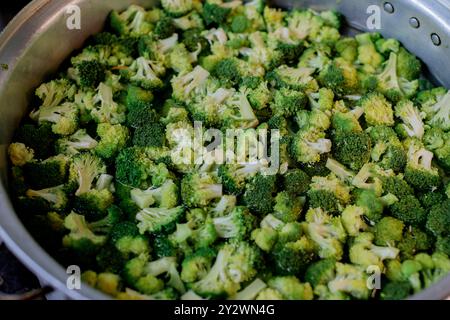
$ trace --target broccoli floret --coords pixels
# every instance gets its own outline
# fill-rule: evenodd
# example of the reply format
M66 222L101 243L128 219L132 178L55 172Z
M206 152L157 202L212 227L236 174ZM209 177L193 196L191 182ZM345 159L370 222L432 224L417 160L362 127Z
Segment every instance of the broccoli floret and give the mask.
M259 266L261 257L257 248L245 242L231 242L223 245L218 252L215 262L206 276L199 281L192 284L191 288L198 294L203 297L217 298L225 296L233 296L238 292L243 282L250 280L257 274L257 267Z
M421 64L420 60L410 53L404 48L400 47L398 51L397 62L397 75L401 78L403 78L409 81L413 80L418 79L421 73Z
M181 193L184 204L188 206L188 207L203 206L207 205L209 202L222 196L222 185L218 183L216 179L210 174L205 172L193 172L184 176L184 177L181 183Z
M145 208L137 213L136 218L138 221L138 227L141 234L148 232L150 233L169 232L174 229L175 225L181 218L184 213L184 208L181 206L171 208Z
M199 66L196 66L193 71L189 73L181 74L171 80L173 91L173 97L180 101L185 101L190 98L192 94L201 89L202 86L206 81L210 75L208 71Z
M408 161L405 170L405 180L417 190L422 191L432 190L439 187L441 184L441 179L438 170L432 164L433 153L424 148L421 143L415 141L411 141L408 151Z
M290 146L292 157L299 162L306 164L311 164L319 162L321 159L321 155L331 152L332 144L331 140L324 138L326 137L325 133L314 128L308 129L299 130L293 138L291 142L291 148Z
M38 87L35 92L36 96L43 102L39 109L46 108L50 108L46 110L51 110L55 107L62 104L64 101L69 102L73 101L74 96L76 92L76 86L67 79L60 79L56 80L53 80Z
M362 190L357 193L356 200L356 205L364 209L364 214L370 221L375 222L379 221L382 217L383 212L385 206L394 202L389 198L392 198L390 194L387 196L380 198L377 195L373 190ZM394 196L394 200L397 200Z
M332 217L319 207L314 209L310 209L306 214L306 231L308 235L317 246L318 248L318 255L322 258L333 258L337 260L341 260L343 253L343 245L345 242L347 234L339 217Z
M364 97L361 102L361 107L364 109L365 119L368 124L373 126L382 125L389 126L393 126L395 122L394 119L394 113L391 104L386 100L384 96L378 93L370 93Z
M381 38L376 41L376 44L377 50L385 56L390 54L390 52L398 53L398 52L400 48L400 42L397 40L392 38L388 39Z
M64 236L63 241L63 245L83 254L91 254L96 251L106 242L107 238L105 235L97 235L90 229L88 224L85 220L84 216L71 212L64 220L64 227L70 231L69 235Z
M155 122L153 123L147 123L137 127L133 135L133 145L140 147L163 147L165 140L165 127L160 123Z
M74 157L69 170L69 181L77 187L75 194L78 196L91 190L94 184L101 174L106 173L106 167L102 160L98 157L89 153L80 153Z
M143 57L139 57L139 58L135 60L129 68L121 70L122 75L128 79L132 84L142 87L143 89L150 90L161 89L165 83L159 78L165 74L165 68L157 63L149 60Z
M126 10L121 13L114 10L110 13L109 18L109 24L112 30L116 32L121 35L128 34L135 35L135 36L147 34L152 30L152 24L146 20L146 13L145 9L139 6L135 5L130 5Z
M122 150L116 158L116 179L121 183L129 187L145 189L153 185L158 187L172 175L167 168L164 162L157 163L155 156L159 158L160 154L152 154L155 150L150 148L130 147ZM155 162L151 161L155 158Z
M326 211L332 213L336 213L344 208L351 200L350 193L350 188L346 185L334 175L330 175L326 177L313 176L310 188L307 193L310 207L313 208L321 208Z
M276 190L276 176L272 175L264 175L259 173L255 176L247 183L243 197L243 200L245 204L250 210L252 212L263 215L271 212L273 207L273 195Z
M354 297L354 298L366 300L369 299L370 291L367 285L367 275L362 267L346 264L341 263L337 262L336 265L336 276L333 280L328 283L328 288L332 293L336 293L340 292L347 293Z
M222 24L227 18L231 11L231 9L219 5L215 3L212 3L207 1L204 5L203 8L202 13L204 21L207 26L210 26L214 24Z
M68 168L68 159L61 155L51 157L43 161L39 162L32 162L28 163L23 167L23 171L25 179L29 185L33 188L40 189L48 188L56 186L65 184L67 176Z
M306 95L302 92L288 89L289 88L282 88L276 91L273 103L270 106L272 111L275 115L289 117L295 115L298 110L304 109L307 103L307 99Z
M347 233L351 236L356 236L362 231L367 229L368 227L365 221L364 216L365 210L363 207L353 206L349 206L342 212L341 219L342 223Z
M397 197L397 198L401 198L407 196L414 195L414 191L412 187L404 180L402 175L397 175L399 176L387 176L382 178L383 188L384 192L388 194L391 194Z
M335 278L335 272L336 260L332 259L323 259L312 264L308 267L305 273L305 280L309 283L315 288L319 285L326 285Z
M313 300L313 292L310 283L302 283L294 276L285 276L283 277L276 277L269 279L268 284L269 287L279 292L284 299L291 300Z
M38 110L32 113L32 117L36 119L41 123L48 122L52 124L52 130L55 134L64 135L70 135L74 133L78 128L79 124L79 110L76 104L69 102L67 102L60 105L44 107L42 107Z
M105 214L107 209L112 205L114 200L113 196L109 190L105 189L101 190L93 189L78 195L73 201L73 209L77 212L83 214L89 221L96 220L102 218Z
M129 137L129 132L128 128L119 124L115 125L112 125L108 123L100 123L97 128L97 133L100 139L99 143L97 145L94 150L96 154L105 159L109 159L117 155L118 152L125 147L128 141Z
M26 146L25 144L21 143L11 143L8 148L8 155L11 162L14 166L22 167L23 166L30 162L34 159L34 150Z
M284 190L291 194L298 195L305 194L312 179L301 169L291 169L286 172L283 176L283 182Z
M398 199L400 200L389 207L392 216L408 224L416 226L420 226L424 224L427 218L427 213L422 207L419 201L415 196L411 195L407 195Z
M266 252L270 252L273 247L277 241L278 237L278 234L276 230L270 227L261 227L263 228L258 228L253 230L251 234L251 238L260 249Z
M126 106L129 112L137 112L137 110L142 110L150 106L154 98L153 94L148 90L143 89L137 86L129 85L127 89L126 102ZM134 118L129 125L132 126L131 123L135 123ZM128 121L128 114L127 116L127 123Z
M266 77L270 84L271 84L278 89L286 87L294 90L303 91L307 93L317 91L318 85L316 81L312 76L314 72L314 68L303 68L305 67L294 68L284 65L277 68L268 73L267 73Z
M438 190L434 190L427 192L417 194L417 196L422 205L426 210L430 209L437 204L445 201L446 197L444 193L440 189Z
M218 172L219 176L225 192L237 195L242 193L245 188L245 182L257 174L257 173L266 168L262 161L258 161L258 162L242 164L228 165L223 165L219 167Z
M152 187L146 190L134 189L131 192L131 197L136 204L142 209L149 207L156 203L159 207L164 208L171 208L175 207L178 203L179 196L178 195L178 186L171 180L167 180L162 186L158 187Z
M89 135L85 129L80 129L73 134L73 135L66 137L60 139L56 141L56 151L59 153L70 156L78 154L81 152L95 149L98 144L98 142Z
M181 277L182 280L187 283L192 283L200 280L206 276L210 270L214 257L215 259L216 253L214 249L208 248L203 248L198 250L194 253L186 257L183 261L181 265L182 266Z
M436 236L445 236L450 235L450 199L449 199L437 204L431 208L426 221L426 228Z
M105 80L105 68L103 64L99 61L95 60L85 60L76 65L76 79L78 83L81 87L96 88L99 84L101 82Z
M285 242L281 236L270 252L270 258L277 274L284 275L297 275L304 271L310 263L314 261L316 257L314 245L307 237L304 236L295 241Z
M413 257L416 253L429 250L432 246L435 240L431 236L420 229L416 227L405 228L402 241L396 246L401 250L401 255L402 259L409 259Z
M109 236L110 238L110 242L114 245L115 249L119 251L123 257L137 256L141 254L149 253L150 247L148 239L144 236L139 234L139 230L134 222L127 221L123 221L117 223L112 226ZM107 211L114 210L118 209L113 206Z
M374 232L375 238L375 244L381 246L394 246L402 240L403 236L404 223L397 219L390 217L383 217L375 226Z
M360 170L370 159L371 155L372 145L370 136L366 133L362 132L351 132L349 133L338 133L333 136L332 154L334 155L335 159L343 164L353 170Z
M98 123L103 123L108 122L112 124L116 124L124 122L126 118L125 113L125 107L121 104L114 101L113 88L105 83L101 82L99 86L96 93L88 102L86 106L90 113L90 116Z
M450 91L446 92L440 92L444 90L434 89L437 90L428 94L433 96L427 100L419 95L419 101L422 102L423 109L427 115L427 123L433 127L439 128L445 131L450 131L450 108L448 107L450 99Z
M424 133L424 124L418 109L414 105L411 101L407 100L402 100L396 105L395 110L395 116L399 117L404 123L399 125L401 129L405 131L408 137L414 137L422 140Z
M399 68L398 55L392 51L382 73L377 76L378 82L377 89L382 93L388 97L390 101L396 102L403 98L409 98L414 96L419 86L418 80L409 81L409 80L400 76L398 72ZM401 69L403 72L405 68L402 65Z
M321 84L327 88L331 89L335 94L340 95L350 94L355 93L358 89L358 75L356 69L349 63L345 60L341 58L336 58L334 61L329 63L320 73L318 79Z
M49 188L38 190L28 189L25 194L28 199L39 201L44 201L51 211L52 210L61 211L65 209L68 204L68 198L63 185L59 185L61 186L56 186Z
M232 238L243 239L247 237L250 231L254 229L256 223L256 219L250 212L247 208L242 206L238 206L233 209L228 215L214 218L213 223L216 230L218 236L225 239Z
M440 253L446 254L447 256L450 255L450 236L445 236L447 237L438 237L436 243L436 251Z
M444 131L439 128L431 128L426 130L423 141L427 149L433 151L433 152L437 159L437 161L442 167L446 169L450 169L450 133Z
M279 219L286 223L291 222L297 221L302 211L305 199L294 195L286 191L284 191L277 194L275 198L275 204L273 209L274 211L274 216Z
M385 285L384 286L380 294L380 298L383 300L402 300L408 297L410 294L412 288L409 282L405 281L401 281L403 282L390 282Z

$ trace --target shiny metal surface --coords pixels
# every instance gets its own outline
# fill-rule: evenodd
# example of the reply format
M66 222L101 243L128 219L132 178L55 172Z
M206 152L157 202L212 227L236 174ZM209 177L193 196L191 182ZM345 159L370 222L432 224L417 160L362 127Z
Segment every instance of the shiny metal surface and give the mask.
M23 263L50 284L73 299L107 299L105 295L84 285L80 290L69 290L66 286L67 275L64 269L37 244L25 229L15 214L8 197L6 176L7 171L6 150L15 128L26 111L29 99L35 87L44 80L46 76L55 71L63 60L75 49L80 47L88 36L101 30L108 12L113 9L122 9L133 3L151 5L157 0L147 0L35 0L22 11L8 26L0 36L0 64L8 64L8 70L0 70L0 236ZM380 9L382 30L377 30L386 36L396 38L403 42L406 47L420 57L427 65L437 83L450 87L450 73L445 66L450 66L450 0L429 1L417 0L402 0L390 1L393 10L390 14L383 9L386 1L371 0L274 0L270 2L283 7L311 7L318 10L333 8L343 13L352 27L361 30L366 30L367 12L368 5L377 5ZM434 286L411 298L414 299L442 299L450 294L450 276ZM66 23L68 17L67 6L77 4L81 10L81 30L68 30ZM413 16L418 19L420 25L417 29L410 26L410 20ZM440 45L433 45L432 34L436 34L440 40Z

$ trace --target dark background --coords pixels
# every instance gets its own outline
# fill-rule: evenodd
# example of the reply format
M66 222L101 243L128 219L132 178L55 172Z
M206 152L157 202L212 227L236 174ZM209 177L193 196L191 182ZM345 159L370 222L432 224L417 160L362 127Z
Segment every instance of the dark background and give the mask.
M21 294L40 287L39 283L35 276L26 269L7 249L3 244L0 244L0 299L2 294ZM28 0L0 0L0 32L5 26L11 20L19 10L31 1Z

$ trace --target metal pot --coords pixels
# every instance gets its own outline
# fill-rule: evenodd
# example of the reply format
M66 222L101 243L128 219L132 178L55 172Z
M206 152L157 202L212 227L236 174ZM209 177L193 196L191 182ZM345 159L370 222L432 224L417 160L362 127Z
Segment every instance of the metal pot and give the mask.
M64 268L60 265L39 246L23 226L13 209L7 190L7 149L14 131L27 109L28 103L35 87L56 70L62 61L75 49L80 48L88 36L100 31L110 10L115 9L124 9L133 3L149 6L154 4L156 0L67 0L63 1L35 0L20 12L0 36L0 83L0 237L21 261L49 284L74 299L108 299L107 296L87 286L82 286L81 290L69 290L66 285L68 276ZM445 66L450 66L450 0L421 1L417 0L397 0L390 3L378 0L273 0L274 4L283 7L303 7L308 6L318 10L334 8L345 15L351 27L358 30L367 30L367 20L371 14L376 14L376 8L368 13L368 7L373 4L378 6L381 19L381 29L377 30L385 36L399 39L409 49L424 61L436 83L450 88L450 73ZM441 299L450 295L450 276L430 288L412 297L414 299ZM81 29L69 30L68 23L75 12L73 5L77 5L81 13Z

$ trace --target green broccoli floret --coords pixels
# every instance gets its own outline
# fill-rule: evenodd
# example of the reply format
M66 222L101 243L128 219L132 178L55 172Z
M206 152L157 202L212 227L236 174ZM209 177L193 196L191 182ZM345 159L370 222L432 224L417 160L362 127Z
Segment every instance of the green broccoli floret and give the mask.
M231 9L219 5L215 3L212 3L207 1L204 5L203 7L202 14L206 25L209 26L215 24L221 25L227 18L231 11Z
M137 112L137 110L142 110L150 106L154 98L153 94L148 90L143 89L137 86L129 85L127 89L126 102L126 107L129 112ZM135 123L135 118L129 123ZM128 121L128 114L127 116L127 123ZM131 124L128 125L132 126ZM137 121L137 116L136 119Z
M121 70L122 75L127 79L134 85L140 86L144 89L148 90L152 90L161 89L165 83L159 78L165 74L165 68L161 65L156 62L151 61L143 57L140 57L134 61L128 69Z
M73 134L73 135L56 140L56 152L69 156L75 155L81 152L86 151L93 150L99 143L89 135L85 129L80 129Z
M341 221L347 233L351 236L357 236L361 231L369 229L367 225L364 218L365 209L362 207L355 206L347 206L344 210L341 215Z
M100 190L96 189L92 189L77 196L73 201L73 209L77 212L83 214L89 221L96 220L102 218L105 214L107 210L114 202L114 198L110 191L106 189Z
M361 99L361 107L364 109L365 119L368 124L374 126L380 125L387 126L393 126L395 122L394 119L394 113L391 104L386 100L384 96L378 93L370 93Z
M304 91L305 93L314 92L318 90L318 85L316 80L311 76L314 72L314 68L303 68L305 67L294 68L284 65L277 68L266 74L266 78L269 82L271 84L278 89L285 88L289 88L293 90Z
M69 160L65 156L60 155L54 156L40 162L35 161L27 163L23 167L23 173L26 181L32 188L39 189L43 189L65 184L67 176Z
M375 73L381 65L383 61L383 56L379 53L378 53L375 45L374 40L376 34L366 33L362 33L355 37L358 43L358 61L363 65L362 69L368 73Z
M79 125L79 110L76 104L69 102L62 103L64 104L54 106L42 107L36 111L32 112L31 117L37 120L40 124L47 122L52 124L52 130L55 134L64 135L71 135L78 129Z
M172 208L145 208L137 213L136 218L138 221L138 227L141 234L148 232L150 233L169 232L174 229L176 224L181 218L184 213L184 207L179 206Z
M184 204L189 207L204 206L208 204L209 202L222 196L222 185L218 183L216 179L210 174L205 172L193 172L184 176L184 177L181 183L181 194Z
M415 196L411 195L407 195L398 199L400 200L389 207L392 216L408 224L416 226L420 226L424 224L427 218L427 213L422 207L419 201Z
M414 80L410 81L407 79L400 76L398 72L399 68L398 57L397 53L391 52L389 58L386 64L382 73L377 76L378 82L377 89L392 101L396 102L404 98L409 98L414 96L419 86L418 80ZM404 67L402 66L401 70L403 71Z
M384 55L387 56L392 52L397 53L400 49L400 43L398 40L390 38L388 39L381 38L376 41L376 46L378 51Z
M320 84L332 90L335 94L340 95L350 94L355 93L358 89L359 84L358 75L356 69L349 63L345 60L341 58L337 58L328 64L320 73L318 79Z
M395 116L399 117L403 122L402 124L398 125L401 131L404 131L408 137L414 137L420 139L422 139L425 131L424 126L421 116L418 109L414 105L412 101L406 100L401 100L395 107Z
M269 287L279 292L284 299L291 300L313 300L313 292L310 283L302 283L294 276L285 276L283 277L276 277L269 279L268 284Z
M375 239L374 241L376 245L383 246L394 246L402 240L403 236L404 223L397 219L390 217L383 217L375 226L374 231Z
M69 102L73 101L74 96L76 92L76 86L67 79L59 79L57 80L53 80L49 82L43 84L36 89L35 93L38 98L43 102L40 108L49 108L46 110L53 110L51 109L60 105L64 102Z
M121 104L114 101L115 97L114 98L113 88L107 84L102 82L97 89L95 96L89 98L85 108L90 112L90 116L98 123L103 123L107 122L113 124L123 123L126 119L125 112L126 107Z
M11 143L8 147L8 155L11 162L14 166L21 167L25 166L28 163L32 162L34 158L35 153L34 150L26 146L25 144L21 143Z
M313 176L310 188L307 193L310 207L313 208L321 208L326 211L332 213L336 213L343 209L351 201L350 192L350 188L346 185L334 175L330 175L326 177Z
M130 5L126 10L121 13L114 10L110 13L109 18L109 24L112 30L116 32L121 35L128 34L135 35L135 36L147 34L152 30L152 24L146 20L146 13L145 9L139 6L135 5Z
M409 81L418 79L421 73L421 62L417 57L410 53L404 48L400 47L398 51L397 62L397 75L401 78L403 78Z
M82 87L95 88L99 85L99 83L105 80L105 68L103 64L99 61L95 60L85 60L76 65L76 75L75 75L77 83Z
M215 250L210 248L201 248L194 253L186 257L183 261L181 265L182 266L181 277L182 280L187 283L192 283L198 281L202 279L207 275L210 270L214 257L215 259L216 254Z
M247 208L242 206L238 206L233 209L228 215L214 218L213 223L216 230L218 236L225 239L232 238L243 239L247 237L254 228L256 223L256 219L250 212Z
M63 241L63 245L83 254L91 254L96 251L107 241L107 237L104 235L97 235L90 229L88 224L85 220L84 216L71 212L64 220L64 227L70 231L69 235L64 236Z
M165 128L163 124L156 122L151 123L147 123L137 127L133 135L133 145L140 147L163 147L165 140Z
M373 190L362 190L357 193L356 198L356 205L364 209L364 214L370 221L374 222L378 222L382 217L385 206L389 205L399 200L396 197L389 193L385 196L380 198Z
M409 227L404 230L403 238L397 246L401 251L401 255L402 259L411 259L416 253L429 250L432 247L435 240L434 238L420 229L416 227Z
M405 281L401 281L403 282L390 282L383 286L382 290L380 294L380 298L383 300L402 300L408 297L410 294L412 288L409 282Z
M301 214L305 200L305 198L298 197L293 194L286 191L282 191L275 196L274 215L275 217L287 223L297 221Z
M271 212L273 208L273 195L276 190L276 176L272 175L264 175L259 173L255 176L247 183L245 191L243 196L243 200L245 204L250 210L252 212L263 215Z
M432 190L439 187L441 184L441 179L438 170L432 165L433 153L425 149L422 144L416 141L412 141L409 146L408 153L408 161L405 170L405 180L416 189L422 191Z
M289 117L295 115L298 110L304 109L307 103L307 99L306 95L302 92L288 89L289 88L282 88L276 91L275 94L274 100L271 104L270 107L275 115Z
M436 236L445 236L450 235L450 199L449 199L437 204L430 209L426 222L426 228Z
M51 210L62 211L67 207L68 203L68 198L65 190L63 185L59 185L61 186L56 186L39 190L28 189L25 194L27 198L32 200L31 205L33 202L33 200L40 201L44 201L46 205Z
M190 73L181 74L175 77L171 80L173 92L173 97L180 101L185 101L191 97L196 91L200 90L205 83L209 76L209 72L197 65Z
M353 170L360 170L370 159L371 155L372 145L370 136L366 133L362 132L351 132L349 133L338 133L333 136L332 143L333 141L332 149L332 153L337 161L348 167Z
M401 198L407 196L414 195L414 191L412 187L404 180L402 175L397 175L399 176L387 176L382 178L383 189L385 193L394 195L398 198Z
M317 246L318 248L318 255L322 258L333 258L337 260L341 259L343 255L343 245L345 242L347 235L345 230L339 217L332 217L319 207L314 209L310 209L306 214L306 231L308 235Z
M142 209L149 207L156 203L159 207L164 208L171 208L175 207L178 203L179 198L178 193L178 186L171 180L166 180L162 186L158 187L151 187L147 190L133 189L131 192L131 197L134 202Z
M450 99L450 91L445 92L443 89L438 88L433 91L427 94L432 96L426 100L426 92L418 96L418 100L422 103L423 110L427 116L427 123L433 127L439 128L445 131L450 131L450 108L448 107Z
M262 170L266 168L263 162L259 161L258 162L242 164L228 165L223 165L219 167L218 172L219 177L222 184L225 192L236 195L240 194L244 191L246 182L255 175Z
M101 175L106 173L106 167L102 160L98 157L89 153L80 153L74 157L69 170L69 182L77 187L75 194L78 196L91 190L94 186L94 184Z
M196 293L203 297L217 298L225 296L232 296L236 294L241 287L241 283L251 280L257 273L257 269L260 264L261 258L260 253L257 248L245 242L231 242L223 245L219 250L215 261L207 275L197 282L193 283L191 287Z
M297 275L304 271L310 263L312 263L316 258L314 243L306 237L304 236L295 241L285 242L283 238L279 237L278 241L270 251L270 258L277 274L284 275Z
M450 133L444 131L439 128L431 128L426 131L423 140L425 145L427 149L432 151L436 157L438 162L443 168L448 169L450 168Z
M338 263L336 265L336 277L328 283L328 287L331 293L339 293L337 292L347 293L353 297L359 299L367 300L370 295L370 291L367 285L367 275L364 268L348 264Z
M283 176L283 182L284 190L291 194L298 195L305 194L312 179L301 169L291 169L286 172Z
M94 150L96 154L105 159L109 159L117 155L117 153L125 147L128 141L129 137L129 132L128 128L119 124L115 125L112 125L108 123L102 123L97 126L97 133L100 139L99 143L97 145Z
M119 251L123 257L137 256L141 254L149 253L150 249L149 240L143 235L139 234L139 230L134 222L126 221L122 221L113 225L109 234L110 242L114 245L115 249ZM108 211L118 209L111 209L111 207Z
M441 189L436 189L438 190L434 190L417 194L417 197L425 209L430 209L437 204L445 201L446 197L444 193L443 193Z
M332 259L323 259L312 264L308 267L305 273L305 280L309 283L315 288L319 285L326 285L335 278L336 260Z
M321 159L321 155L331 152L332 143L330 139L326 139L326 133L313 128L309 128L298 131L292 139L290 148L292 157L298 161L305 164L311 164L319 162Z

